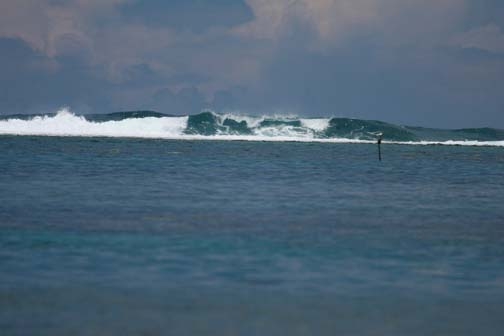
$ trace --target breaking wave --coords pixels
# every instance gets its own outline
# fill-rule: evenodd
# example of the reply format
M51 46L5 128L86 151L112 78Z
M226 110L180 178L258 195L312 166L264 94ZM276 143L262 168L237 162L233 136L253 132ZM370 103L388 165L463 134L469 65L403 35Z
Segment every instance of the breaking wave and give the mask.
M448 130L401 126L378 121L343 118L326 118L306 119L289 116L258 117L229 114L219 114L209 111L187 116L174 116L151 111L118 112L109 114L75 115L67 109L63 109L54 114L38 115L20 115L0 116L0 134L9 135L75 136L106 137L125 137L185 139L271 141L338 142L356 142L369 143L374 142L380 133L384 141L392 143L425 145L434 144L482 146L504 146L504 130L489 128L479 128Z

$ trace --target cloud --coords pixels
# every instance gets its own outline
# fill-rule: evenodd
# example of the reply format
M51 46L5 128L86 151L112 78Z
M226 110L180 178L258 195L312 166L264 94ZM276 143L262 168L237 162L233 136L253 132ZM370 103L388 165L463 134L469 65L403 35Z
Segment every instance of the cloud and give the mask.
M405 1L401 0L218 0L214 1L60 0L21 0L0 2L0 54L6 55L0 65L5 89L0 114L8 110L26 111L59 104L80 105L96 111L145 108L156 108L167 112L194 111L208 106L224 110L234 109L260 114L284 111L306 115L336 115L384 119L395 122L448 125L454 121L504 124L502 113L503 98L497 92L503 85L503 26L498 14L504 12L504 6L500 1L450 0ZM17 77L13 74L12 67L21 69Z
M172 0L168 1L160 0L152 0L148 1L130 1L120 5L119 9L122 16L129 22L133 22L150 26L160 26L169 27L179 30L188 30L197 32L201 32L212 27L231 27L251 20L253 16L252 12L248 6L243 2L239 0L214 0L210 1L186 0Z
M463 28L464 31L474 29L472 28L482 27L491 24L497 24L500 28L504 28L504 1L500 0L486 0L484 1L466 1L466 14L464 17Z
M47 11L47 4L45 1L31 0L23 0L18 2L0 1L0 37L13 38L18 38L25 41L38 50L44 50L47 43L47 38L49 31L49 17Z
M403 43L413 38L422 39L437 40L440 34L444 36L452 31L465 12L466 6L464 0L429 0L418 2L407 2L400 0L283 0L276 1L257 0L247 0L254 12L255 19L235 29L236 34L243 36L261 39L281 39L292 34L293 29L301 25L315 32L313 36L319 42L319 46L333 46L338 43L342 43L353 37L372 34L377 35L386 40L398 40Z
M504 54L504 31L499 26L494 23L489 24L481 27L474 28L455 37L453 43L463 48L468 49L472 48L479 49L494 53Z
M29 113L52 112L61 106L69 104L84 112L88 111L94 107L99 106L106 108L110 107L109 96L111 86L108 82L94 76L86 64L77 58L67 58L53 59L34 49L23 40L11 38L0 38L0 72L2 76L0 83L0 111L5 114L12 113Z

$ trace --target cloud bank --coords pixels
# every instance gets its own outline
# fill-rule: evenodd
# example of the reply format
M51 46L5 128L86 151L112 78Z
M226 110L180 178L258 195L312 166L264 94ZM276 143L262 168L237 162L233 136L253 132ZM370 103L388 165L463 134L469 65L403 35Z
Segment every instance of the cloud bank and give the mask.
M504 6L501 1L453 0L404 1L398 0L223 0L208 1L186 0L162 1L114 0L21 0L0 2L0 114L50 111L65 104L82 113L138 109L151 109L174 114L196 113L203 108L257 114L288 113L309 116L342 116L377 119L401 123L441 127L504 126Z

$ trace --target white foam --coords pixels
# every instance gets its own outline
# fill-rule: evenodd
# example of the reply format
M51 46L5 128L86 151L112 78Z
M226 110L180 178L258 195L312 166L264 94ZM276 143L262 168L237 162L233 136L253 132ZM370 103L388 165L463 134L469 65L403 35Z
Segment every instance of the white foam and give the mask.
M309 130L305 128L296 127L288 125L280 125L273 127L264 127L253 129L254 134L259 137L267 137L272 138L283 137L296 138L300 138L307 139L305 138L313 139L313 133Z
M327 127L329 119L302 119L302 127L296 127L288 125L282 125L271 127L253 128L253 135L238 135L220 134L209 136L184 134L188 120L188 116L178 117L161 117L131 118L118 121L92 122L87 120L83 117L74 115L67 109L62 109L54 116L35 117L29 120L14 119L0 120L0 134L9 135L63 136L108 137L129 137L197 140L259 141L339 143L362 143L371 144L375 141L338 138L316 138L313 131L320 131ZM495 146L504 147L504 141L444 141L396 142L384 141L384 143L408 145L449 145L472 146ZM243 120L247 121L249 127L253 127L261 122L265 117L241 117L234 115L227 116L238 121Z
M329 123L330 119L326 118L317 118L315 119L301 119L301 123L303 126L311 129L318 132L323 131L329 126Z
M399 144L404 145L421 145L425 146L432 145L459 146L491 146L504 147L504 141L487 141L465 140L462 141L458 140L448 140L446 141L429 141L407 142L400 142L384 141L383 143Z
M38 117L28 120L12 119L0 121L0 134L29 135L66 136L96 136L119 137L139 137L154 138L176 136L180 135L187 126L188 117L171 117L157 118L153 117L124 119L119 121L91 122L80 116L75 116L66 109L62 109L54 116L48 116Z

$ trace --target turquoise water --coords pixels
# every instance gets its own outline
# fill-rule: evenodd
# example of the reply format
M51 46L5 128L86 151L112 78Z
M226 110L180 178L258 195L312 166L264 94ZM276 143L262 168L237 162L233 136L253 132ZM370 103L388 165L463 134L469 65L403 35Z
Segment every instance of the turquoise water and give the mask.
M502 147L382 145L383 161L378 163L376 145L299 142L203 141L118 138L9 136L0 137L0 335L155 335L159 334L230 335L500 335L504 334L504 152Z

